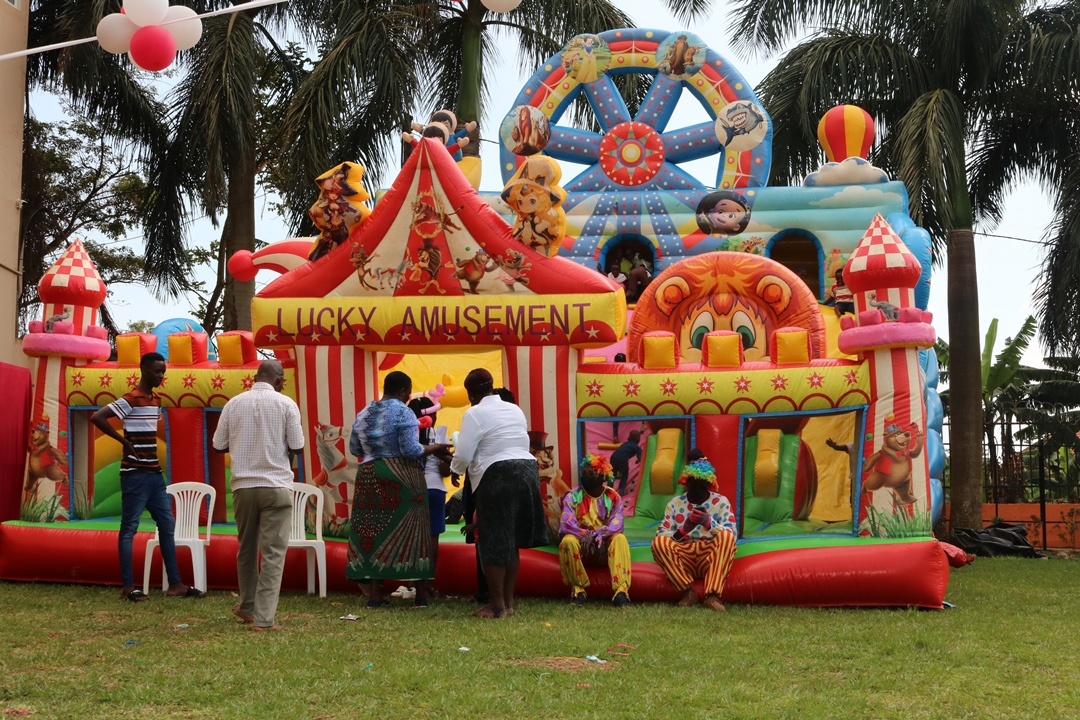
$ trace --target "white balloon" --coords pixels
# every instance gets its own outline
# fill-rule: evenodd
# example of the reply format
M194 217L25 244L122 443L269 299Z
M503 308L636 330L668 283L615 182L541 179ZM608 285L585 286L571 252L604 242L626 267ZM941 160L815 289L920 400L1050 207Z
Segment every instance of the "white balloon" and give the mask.
M482 0L482 4L489 10L496 13L504 13L509 12L516 8L521 2L521 0Z
M200 38L202 31L202 24L195 10L181 5L171 5L168 9L161 23L162 27L170 33L176 41L178 51L190 49L196 45Z
M124 0L123 7L126 16L136 25L142 27L160 24L169 8L168 0Z
M133 23L127 16L118 12L104 16L98 23L96 31L98 44L107 52L115 54L120 54L128 52L132 36L138 30L138 26Z

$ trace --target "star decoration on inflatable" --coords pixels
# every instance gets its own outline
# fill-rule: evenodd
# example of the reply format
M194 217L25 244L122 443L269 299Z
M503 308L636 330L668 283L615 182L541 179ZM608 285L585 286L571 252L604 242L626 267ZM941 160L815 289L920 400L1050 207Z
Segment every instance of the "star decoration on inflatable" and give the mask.
M135 374L127 376L126 380L127 384L130 388L134 388L138 386L139 380L139 376Z
M215 375L212 379L212 385L214 389L219 389L223 387L225 380L223 376L219 375Z
M242 379L241 382L245 390L251 389L254 383L254 379L253 376L249 376Z
M625 395L630 396L637 396L641 385L637 383L632 380L630 380L624 384L623 387Z
M698 384L699 393L711 393L715 383L707 378L703 378L702 380L698 381L697 386Z
M195 382L195 377L190 374L183 378L183 384L185 388L192 388Z
M743 376L741 376L733 383L736 391L741 393L748 392L751 385L751 381Z
M71 381L74 386L81 386L84 379L84 376L80 373L76 373L71 376Z
M677 383L673 381L668 377L665 381L660 384L660 387L664 395L674 395L677 388Z
M102 375L99 379L99 385L103 387L111 384L112 380L111 376L107 373Z
M781 375L778 375L772 379L772 383L775 390L781 390L786 389L787 383L788 382L787 378Z
M844 378L848 385L854 385L858 383L858 373L853 370L844 374Z
M594 397L600 395L603 389L603 385L597 380L594 380L586 386L589 395Z
M811 387L819 388L822 387L824 377L815 372L807 377L807 381Z

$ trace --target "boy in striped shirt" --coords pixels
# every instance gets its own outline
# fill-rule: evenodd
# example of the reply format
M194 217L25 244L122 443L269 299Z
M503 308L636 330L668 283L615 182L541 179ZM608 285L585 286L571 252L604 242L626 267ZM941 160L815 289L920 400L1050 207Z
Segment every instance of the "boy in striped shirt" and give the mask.
M175 520L157 454L157 431L161 410L161 400L152 390L161 385L166 371L166 363L161 355L155 352L143 355L140 362L141 379L138 385L122 397L95 412L91 420L102 433L120 443L124 450L120 472L122 504L121 523L118 545L123 586L121 598L134 602L146 601L149 597L134 587L132 560L132 544L143 511L148 509L158 528L160 548L169 582L168 596L202 597L204 593L181 582L177 564L174 537ZM124 423L123 437L110 425L109 418L117 417Z

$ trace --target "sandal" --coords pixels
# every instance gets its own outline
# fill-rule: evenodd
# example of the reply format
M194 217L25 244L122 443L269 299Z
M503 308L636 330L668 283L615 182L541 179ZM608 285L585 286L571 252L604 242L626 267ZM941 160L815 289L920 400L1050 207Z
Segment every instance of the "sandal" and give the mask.
M502 610L496 611L489 605L480 609L473 613L474 617L485 619L499 619L509 617L508 608L503 608Z
M126 599L131 602L142 602L147 601L150 599L148 595L144 594L141 590L135 589L130 592L126 595Z
M205 592L203 592L194 587L188 587L184 593L173 596L173 597L190 598L200 599L205 597Z

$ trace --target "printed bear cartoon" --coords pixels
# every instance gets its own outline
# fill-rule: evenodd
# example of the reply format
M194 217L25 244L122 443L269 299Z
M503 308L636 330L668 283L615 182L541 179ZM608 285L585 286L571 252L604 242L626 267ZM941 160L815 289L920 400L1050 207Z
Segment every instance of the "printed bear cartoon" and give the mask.
M881 449L869 456L863 466L863 488L865 492L872 492L886 487L893 491L898 501L905 504L913 503L918 499L911 491L912 475L912 459L919 457L923 446L923 440L915 422L903 429L891 422L885 429Z
M68 483L66 456L51 445L49 438L49 416L43 414L39 423L31 429L29 444L29 457L27 477L24 488L27 498L31 501L37 501L39 487L42 480L48 480L61 485Z

